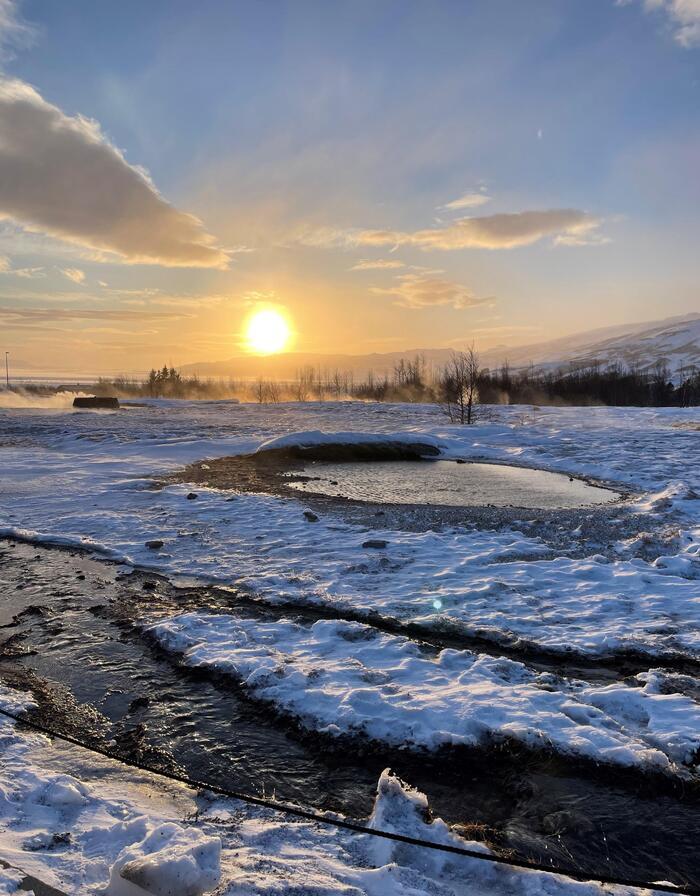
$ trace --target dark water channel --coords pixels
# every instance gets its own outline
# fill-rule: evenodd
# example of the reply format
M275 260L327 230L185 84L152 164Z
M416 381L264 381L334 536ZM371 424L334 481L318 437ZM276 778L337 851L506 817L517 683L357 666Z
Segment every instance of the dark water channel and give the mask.
M700 859L696 851L700 805L697 790L680 791L648 779L574 767L563 760L497 750L465 753L446 760L428 760L393 751L380 754L350 745L341 751L328 750L328 744L300 734L268 709L249 700L226 681L180 668L175 659L146 642L131 621L140 614L139 607L165 613L198 608L223 609L221 593L175 589L164 581L138 575L122 576L117 566L68 551L0 541L0 677L15 686L41 680L44 689L43 719L65 729L78 705L89 708L95 725L83 727L84 736L146 743L165 763L174 762L192 776L231 788L364 818L370 812L379 773L387 766L427 794L433 811L452 823L486 825L490 841L526 857L591 872L700 884Z
M507 506L550 510L578 508L613 503L621 497L615 492L563 474L534 469L496 464L427 460L341 463L313 462L293 475L302 477L288 486L304 492L378 503L460 506Z

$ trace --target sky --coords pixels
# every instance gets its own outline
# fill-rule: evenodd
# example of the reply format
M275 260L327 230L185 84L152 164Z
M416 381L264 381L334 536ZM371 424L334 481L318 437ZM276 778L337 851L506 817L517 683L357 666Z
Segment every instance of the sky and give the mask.
M245 351L245 322L257 308L279 308L291 324L293 351L356 354L444 347L520 345L594 328L700 311L698 243L700 216L700 0L265 0L123 0L96 4L93 0L0 0L0 347L18 371L140 372L157 365L228 359Z

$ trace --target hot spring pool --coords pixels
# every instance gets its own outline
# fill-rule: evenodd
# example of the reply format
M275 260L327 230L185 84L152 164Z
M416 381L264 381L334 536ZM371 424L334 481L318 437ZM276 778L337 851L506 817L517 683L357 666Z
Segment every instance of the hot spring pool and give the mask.
M617 501L621 496L613 490L592 485L567 475L540 470L485 463L459 463L447 460L418 460L420 461L333 463L313 462L296 474L306 478L289 483L289 487L303 492L327 495L375 503L465 506L481 506L488 505L546 509L568 509L607 504Z

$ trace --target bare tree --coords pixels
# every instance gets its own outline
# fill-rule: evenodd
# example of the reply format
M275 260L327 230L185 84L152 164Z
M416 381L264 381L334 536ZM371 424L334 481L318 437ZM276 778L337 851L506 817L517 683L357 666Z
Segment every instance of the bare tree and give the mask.
M479 357L473 345L465 352L454 352L443 370L440 382L440 404L451 422L470 425L476 421L476 407L479 402L478 388L479 366Z
M254 393L256 401L260 404L277 403L280 401L279 385L273 381L265 381L261 376L255 384Z
M297 375L293 390L296 400L300 402L307 402L313 389L315 375L313 366L307 365L297 371Z

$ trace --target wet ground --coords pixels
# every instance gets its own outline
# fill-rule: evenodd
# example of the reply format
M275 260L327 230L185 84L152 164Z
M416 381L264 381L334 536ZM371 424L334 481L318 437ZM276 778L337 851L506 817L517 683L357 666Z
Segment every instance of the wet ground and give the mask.
M35 715L47 724L103 746L108 743L149 765L181 769L191 776L233 788L363 818L369 813L378 776L386 765L427 794L435 813L500 847L514 850L520 856L599 873L700 884L700 861L696 849L700 796L696 787L662 778L574 763L553 755L537 755L512 745L424 757L357 741L330 742L298 729L292 721L251 700L229 680L182 668L174 658L143 638L140 625L149 618L196 608L217 612L237 607L305 619L309 611L261 607L248 596L224 589L178 588L164 579L127 570L78 552L0 541L0 677L11 686L31 688L41 704ZM629 674L629 664L576 670L578 675L615 679ZM438 634L424 649L441 647ZM532 658L545 668L549 657Z
M314 493L376 503L456 506L460 507L487 506L552 509L572 509L612 503L621 498L617 493L570 476L546 471L500 464L470 463L428 459L412 461L337 463L316 462L306 465L289 486L306 494Z

